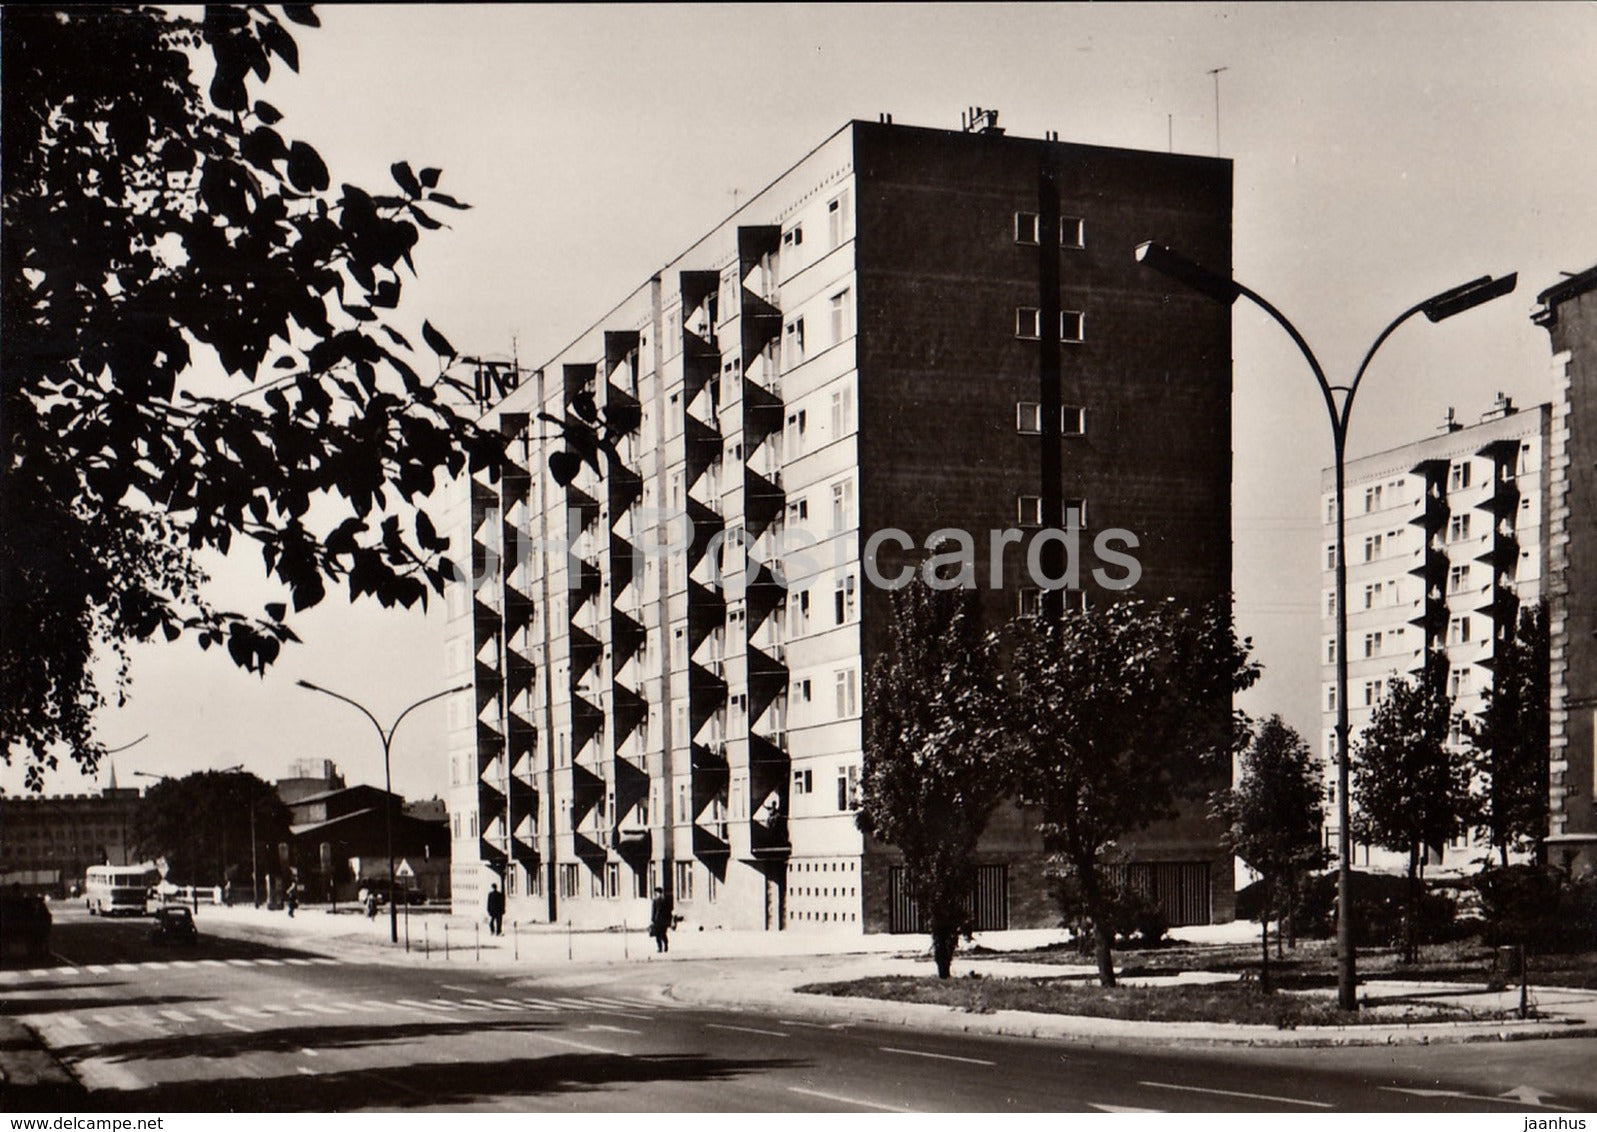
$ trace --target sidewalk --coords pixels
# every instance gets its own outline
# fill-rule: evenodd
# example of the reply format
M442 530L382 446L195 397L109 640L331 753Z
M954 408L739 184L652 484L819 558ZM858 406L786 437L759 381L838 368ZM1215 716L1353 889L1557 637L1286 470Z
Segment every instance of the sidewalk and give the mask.
M412 914L410 953L389 943L386 913L372 922L360 915L302 909L292 921L283 912L237 908L206 910L200 926L283 946L324 946L352 959L408 964L467 963L548 985L591 981L597 968L610 978L686 1003L742 1009L757 1008L815 1019L885 1023L917 1028L1105 1043L1291 1046L1392 1045L1597 1036L1597 990L1532 987L1530 1004L1545 1017L1474 1022L1408 1022L1282 1030L1267 1026L1220 1023L1148 1022L1012 1011L979 1014L943 1006L795 993L797 985L881 976L931 974L929 947L923 937L717 931L672 933L669 956L657 956L643 930L583 932L545 924L510 926L496 939L471 919L438 912ZM955 977L1018 978L1092 976L1095 966L1013 962L984 958L981 951L1016 951L1062 940L1061 931L978 933L975 950L962 951L955 961ZM1360 995L1369 1006L1416 999L1488 1013L1511 1012L1519 1005L1517 988L1494 991L1481 984L1372 981L1361 984ZM1178 929L1177 937L1192 943L1219 943L1251 938L1253 924ZM1232 978L1212 971L1120 980L1126 985L1192 984ZM451 943L447 958L440 947L447 924Z
M68 1108L83 1094L83 1088L45 1047L36 1034L15 1019L0 1014L0 1112L38 1112Z

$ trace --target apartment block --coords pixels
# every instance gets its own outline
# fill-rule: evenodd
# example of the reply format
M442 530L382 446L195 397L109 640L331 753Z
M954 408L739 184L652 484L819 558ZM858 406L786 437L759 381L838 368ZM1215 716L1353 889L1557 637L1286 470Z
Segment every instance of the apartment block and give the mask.
M1428 665L1439 666L1458 712L1473 717L1483 709L1498 646L1513 636L1521 608L1544 597L1548 570L1549 439L1554 409L1546 404L1522 411L1501 395L1476 424L1464 425L1450 411L1440 433L1404 446L1349 462L1346 467L1349 726L1354 746L1393 679L1416 680ZM1333 792L1337 751L1335 560L1336 515L1333 468L1322 474L1321 752ZM1395 854L1356 844L1356 864L1407 867ZM1464 840L1443 849L1443 864L1467 864L1472 845ZM1325 839L1334 850L1339 835L1332 805ZM1462 747L1465 738L1456 728L1448 742Z
M1549 333L1553 354L1552 454L1550 461L1550 530L1553 547L1548 583L1551 684L1548 859L1578 874L1597 871L1597 682L1597 267L1592 267L1541 292L1533 319Z
M686 926L859 932L914 930L918 917L897 855L857 830L866 673L888 639L891 594L879 583L964 531L974 540L984 618L990 626L1044 604L1027 555L1044 528L1082 527L1077 572L1040 553L1070 603L1113 601L1121 574L1094 547L1103 531L1128 531L1140 572L1136 596L1220 600L1230 593L1230 312L1137 267L1131 251L1142 239L1168 240L1220 271L1230 270L1232 187L1229 161L1008 137L992 112L973 112L962 131L854 121L842 127L535 370L483 364L484 421L507 436L515 459L503 475L474 474L456 515L474 581L450 591L450 668L474 684L450 704L455 899L479 908L490 882L506 889L511 916L598 926L642 923L654 888L668 890ZM1130 873L1180 924L1230 918L1232 865L1200 807L1136 836ZM993 821L972 903L981 928L1057 924L1034 815L1011 805ZM561 434L595 413L626 423L615 451L573 460Z

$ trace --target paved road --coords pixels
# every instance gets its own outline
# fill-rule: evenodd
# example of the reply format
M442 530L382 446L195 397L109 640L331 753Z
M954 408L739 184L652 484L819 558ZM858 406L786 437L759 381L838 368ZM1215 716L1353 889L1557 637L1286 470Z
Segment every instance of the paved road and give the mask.
M1597 1105L1590 1072L1597 1043L1584 1041L1340 1050L1133 1049L954 1034L685 1007L653 992L660 968L588 982L567 967L544 979L475 970L467 963L419 969L350 962L327 955L207 938L193 949L152 945L147 921L105 921L58 910L53 968L0 972L0 1010L31 1025L89 1086L89 1109L129 1111L401 1109L823 1111L973 1110L1360 1111L1485 1111L1548 1116Z

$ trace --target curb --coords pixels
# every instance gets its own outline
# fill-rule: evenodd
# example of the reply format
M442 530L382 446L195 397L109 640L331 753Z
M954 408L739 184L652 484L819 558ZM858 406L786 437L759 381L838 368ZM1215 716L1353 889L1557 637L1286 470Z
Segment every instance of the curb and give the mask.
M0 1109L9 1113L59 1110L77 1105L87 1093L87 1089L71 1071L48 1047L33 1029L9 1017L0 1017Z
M1016 1011L975 1014L940 1005L804 994L790 989L785 996L757 992L736 998L716 994L710 987L673 983L665 988L666 996L680 1003L727 1008L755 1005L816 1018L902 1026L906 1028L1062 1041L1099 1046L1147 1046L1197 1048L1316 1048L1417 1046L1597 1037L1597 1024L1582 1022L1445 1022L1396 1027L1320 1027L1292 1030L1236 1025L1232 1033L1212 1032L1225 1023L1138 1022ZM1186 1027L1203 1027L1207 1032L1196 1032Z

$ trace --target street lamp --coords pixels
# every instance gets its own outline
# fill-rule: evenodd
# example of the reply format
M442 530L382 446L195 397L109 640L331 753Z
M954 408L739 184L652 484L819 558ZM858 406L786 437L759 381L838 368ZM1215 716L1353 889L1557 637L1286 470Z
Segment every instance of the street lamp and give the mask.
M1401 324L1421 312L1434 324L1514 291L1518 273L1498 277L1484 276L1433 296L1405 310L1385 327L1368 349L1349 386L1332 386L1306 340L1282 313L1261 296L1239 282L1202 266L1151 240L1137 245L1133 256L1139 262L1227 306L1244 296L1262 309L1286 331L1306 359L1321 390L1330 420L1334 447L1336 528L1335 557L1337 740L1338 877L1337 900L1338 1000L1342 1010L1357 1010L1355 959L1351 922L1349 810L1349 725L1347 639L1348 634L1345 499L1346 438L1354 396L1376 351Z
M395 888L395 859L393 847L392 824L393 800L390 759L392 738L402 720L412 711L425 704L451 694L470 690L470 684L453 687L420 699L404 709L386 731L371 712L355 700L302 679L295 681L299 687L326 695L353 706L369 719L379 733L383 746L386 797L384 807L386 845L387 843L391 942L398 944L398 924Z

